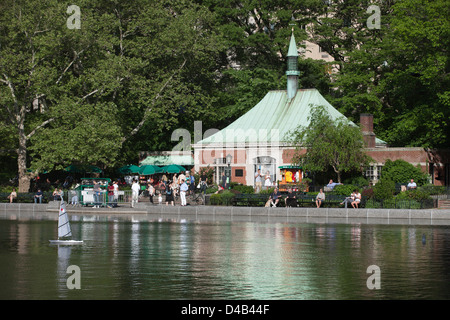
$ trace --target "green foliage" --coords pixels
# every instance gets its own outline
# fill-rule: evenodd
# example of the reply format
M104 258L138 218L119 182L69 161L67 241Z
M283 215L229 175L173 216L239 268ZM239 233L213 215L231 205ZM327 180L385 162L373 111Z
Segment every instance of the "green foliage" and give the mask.
M325 171L331 166L338 176L338 182L340 182L342 173L360 169L368 165L370 159L364 151L364 141L361 132L359 128L351 125L343 119L333 120L330 115L325 112L325 108L321 106L317 106L312 109L309 119L311 121L307 127L301 126L292 132L288 133L287 139L296 147L296 151L293 157L293 162L300 165L305 169L311 171ZM302 152L304 148L308 149L306 153Z
M222 203L222 199L220 194L211 194L210 199L211 206L212 205L221 205Z
M395 184L392 180L385 178L382 177L376 184L373 189L374 189L374 197L377 199L392 199L394 195L395 189Z
M428 1L412 0L402 1L351 1L333 2L333 14L326 20L315 24L315 37L324 49L340 62L346 60L340 66L340 71L336 76L334 98L330 102L355 121L360 113L373 113L377 136L394 146L445 147L449 145L449 128L450 108L449 99L450 75L448 71L450 38L449 2L445 0ZM368 29L366 25L368 16L365 9L371 4L376 4L381 10L381 25L379 29ZM351 21L349 28L339 23L347 18Z
M416 167L409 163L401 159L396 160L392 161L388 159L385 164L382 170L381 177L392 180L396 183L408 183L413 178L417 185L421 185L425 184L427 180L427 176L420 168Z
M358 187L354 185L349 185L343 184L345 185L336 185L333 189L333 193L335 194L349 196L352 194L355 189L358 189Z
M431 199L430 194L430 193L425 190L421 188L417 188L419 189L412 190L408 190L401 192L394 197L398 200L415 200L419 201L422 200Z
M362 176L355 176L357 177L352 177L345 180L344 179L344 184L349 184L354 185L360 187L360 188L369 186L369 180Z
M317 87L331 103L354 122L361 112L374 113L376 135L394 146L445 147L449 145L450 119L449 24L449 2L445 0L426 1L416 0L390 1L339 1L303 0L281 1L225 0L148 1L144 0L100 1L79 0L76 4L81 8L81 29L68 29L66 25L68 4L60 1L16 0L10 5L0 4L0 141L6 154L16 153L18 175L23 177L27 168L59 168L71 161L100 165L106 169L120 163L137 162L139 151L170 150L174 145L169 133L178 128L192 129L194 120L202 120L204 128L222 128L256 104L268 90L285 89L285 59L292 28L299 48L305 39L316 43L334 58L339 73L329 74L330 64L299 57L298 66L302 73L298 83L301 88ZM337 146L316 143L323 151L304 163L317 170L324 170L331 165L337 174L358 169L366 160L354 157L351 135L358 135L356 147L360 147L360 136L343 123L322 131L324 137L336 136L345 143ZM372 3L381 8L381 29L367 29L367 8ZM342 134L333 133L333 128L342 128ZM310 26L309 32L302 26Z
M249 194L253 194L254 193L254 189L253 186L249 186L235 183L230 183L231 189L235 190L241 193Z
M199 183L201 175L205 174L207 179L207 183L209 187L210 186L214 183L213 182L215 171L215 167L212 167L208 165L207 167L202 167L199 172L194 174L194 177L197 184Z
M224 191L210 195L210 203L213 205L225 205L227 206L232 205L232 199L233 199L235 195L236 194L228 190L224 190Z
M425 185L419 188L419 189L428 193L431 195L442 195L447 193L447 187L445 186L426 185Z
M267 189L263 188L262 189L260 192L260 194L267 194L269 195L273 193L274 189L275 188L271 188Z

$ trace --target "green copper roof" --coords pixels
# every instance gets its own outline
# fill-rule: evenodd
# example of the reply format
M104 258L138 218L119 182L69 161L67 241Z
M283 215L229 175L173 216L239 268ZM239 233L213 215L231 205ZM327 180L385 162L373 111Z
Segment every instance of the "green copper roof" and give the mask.
M334 120L344 116L338 111L321 95L317 89L300 89L292 100L288 99L286 90L281 90L269 91L263 99L254 107L228 126L215 134L198 142L202 145L216 144L263 143L275 143L285 141L285 137L286 133L297 128L299 125L306 126L309 124L310 111L312 106L323 106ZM378 143L383 141L377 140ZM352 121L351 124L355 125Z
M287 56L298 56L298 53L295 40L294 34L292 33L290 40L290 42Z

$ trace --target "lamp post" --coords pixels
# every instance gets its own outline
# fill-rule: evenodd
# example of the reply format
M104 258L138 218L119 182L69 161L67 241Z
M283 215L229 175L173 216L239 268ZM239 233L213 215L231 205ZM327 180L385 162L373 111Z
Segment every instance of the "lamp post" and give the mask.
M226 171L227 181L227 186L226 186L229 190L230 186L231 178L231 164L232 158L231 154L229 154L226 156L226 160L228 167Z

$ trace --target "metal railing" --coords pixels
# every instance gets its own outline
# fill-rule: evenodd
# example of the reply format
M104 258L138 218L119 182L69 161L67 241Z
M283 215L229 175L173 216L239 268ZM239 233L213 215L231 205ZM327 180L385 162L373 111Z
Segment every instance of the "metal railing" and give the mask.
M65 196L66 202L70 205L79 206L77 205L86 206L92 205L103 206L116 206L120 204L127 204L131 203L132 199L132 190L124 190L118 191L118 196L116 197L113 195L109 196L107 191L103 190L99 193L92 190L69 190Z

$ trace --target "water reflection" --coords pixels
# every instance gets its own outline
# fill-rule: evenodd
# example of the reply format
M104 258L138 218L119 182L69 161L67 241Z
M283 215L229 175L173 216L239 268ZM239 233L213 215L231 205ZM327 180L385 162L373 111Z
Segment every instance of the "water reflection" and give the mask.
M74 221L72 225L73 233L85 243L81 246L48 246L48 239L53 239L57 231L53 222L39 221L28 222L0 221L0 255L2 259L0 270L3 277L0 295L1 299L51 299L58 298L81 299L446 299L450 297L449 274L450 251L448 247L450 232L448 227L427 226L355 225L219 222L194 222L182 220L142 222L134 220L101 222ZM378 265L381 271L381 290L367 289L367 266ZM66 283L68 277L67 268L71 265L78 265L81 271L81 290L68 289Z

